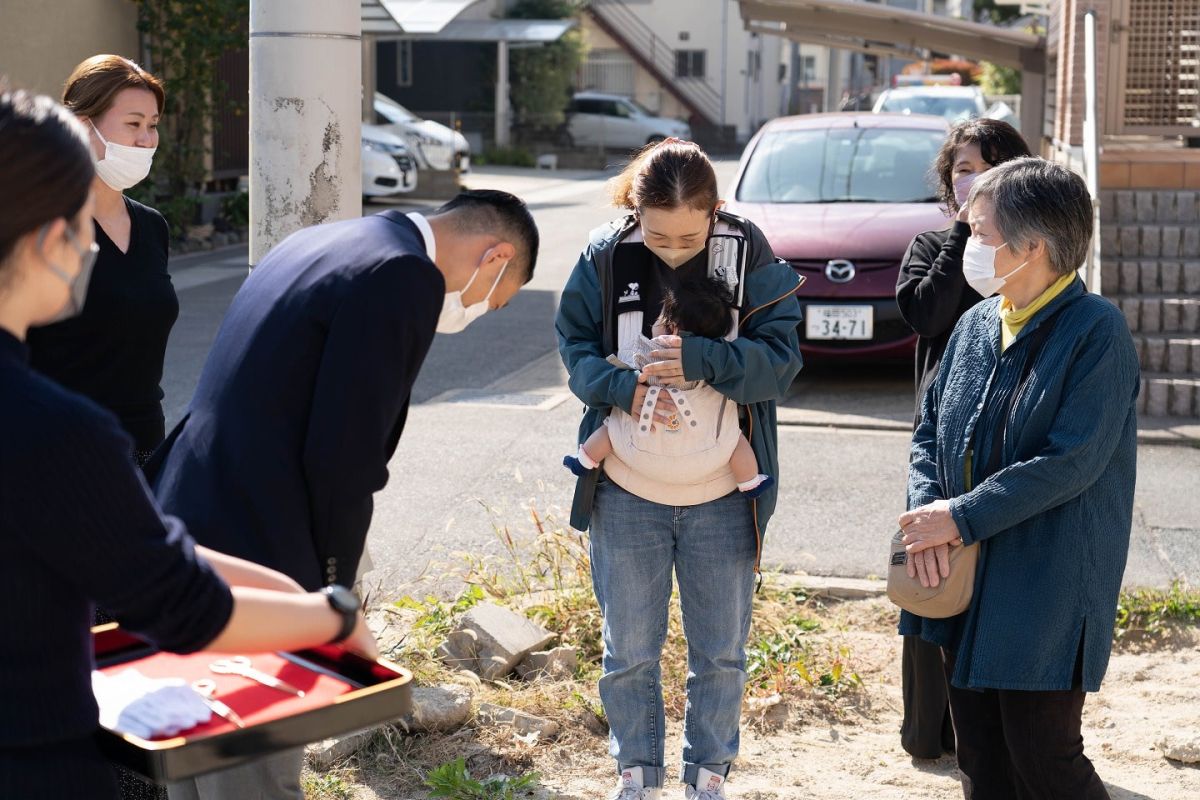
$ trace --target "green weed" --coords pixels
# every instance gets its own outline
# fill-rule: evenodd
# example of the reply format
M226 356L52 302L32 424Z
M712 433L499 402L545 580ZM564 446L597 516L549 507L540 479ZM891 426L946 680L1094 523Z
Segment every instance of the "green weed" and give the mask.
M1200 624L1200 591L1185 588L1180 582L1175 582L1169 590L1143 589L1122 592L1119 599L1115 624L1115 634L1118 639L1131 634L1140 634L1155 637L1163 636L1173 625L1195 626Z
M442 765L430 771L426 777L425 784L430 788L432 797L450 800L511 800L532 794L540 776L536 773L530 773L514 778L503 776L493 776L480 780L472 778L463 758L459 758L454 761Z

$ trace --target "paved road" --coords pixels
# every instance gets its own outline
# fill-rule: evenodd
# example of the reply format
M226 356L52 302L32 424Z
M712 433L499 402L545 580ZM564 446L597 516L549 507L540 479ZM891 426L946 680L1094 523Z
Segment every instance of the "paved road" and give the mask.
M542 254L534 280L504 312L487 315L462 334L437 338L418 383L406 431L392 464L390 485L377 496L370 548L376 567L370 581L389 593L399 592L422 573L440 574L456 553L499 554L498 526L527 537L531 531L530 504L564 525L573 480L558 463L572 447L580 407L565 389L565 376L554 349L552 319L559 291L590 229L613 216L603 199L603 174L491 170L471 176L470 184L516 191L529 201L543 235ZM858 577L882 573L881 540L888 535L902 506L912 398L908 367L839 366L808 368L797 382L782 418L827 421L835 426L781 425L781 505L768 533L763 562L783 570ZM1126 578L1129 584L1164 585L1177 578L1200 581L1200 449L1144 445L1139 452L1139 479L1134 536ZM181 298L181 317L171 341L165 385L168 413L173 421L182 413L224 309L245 275L245 251L177 260L172 267ZM721 163L719 171L725 181L732 175L733 164ZM890 430L858 430L864 424L894 428Z

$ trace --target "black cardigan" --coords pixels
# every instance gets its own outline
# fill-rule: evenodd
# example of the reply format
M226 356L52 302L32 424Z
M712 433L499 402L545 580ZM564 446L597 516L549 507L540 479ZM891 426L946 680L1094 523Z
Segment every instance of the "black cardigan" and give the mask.
M943 355L955 326L964 313L984 298L965 282L962 269L962 256L971 231L968 224L956 221L951 228L918 234L911 242L902 262L896 290L897 303L903 320L919 335L915 361L916 417L920 414L921 401L927 387L936 375Z
M97 223L94 228L99 251L82 312L76 317L28 332L32 368L116 414L138 451L153 451L163 439L164 431L161 384L166 346L180 307L167 269L169 238L167 223L158 211L126 198L125 202L132 224L128 250L122 253Z
M131 442L110 413L31 370L25 345L0 328L0 539L3 543L6 565L0 596L4 617L0 640L0 748L35 746L89 737L97 727L98 710L91 690L92 649L90 633L94 602L99 603L126 627L169 651L186 652L203 648L223 630L232 612L233 598L227 586L195 552L192 540L179 520L162 517L131 457Z

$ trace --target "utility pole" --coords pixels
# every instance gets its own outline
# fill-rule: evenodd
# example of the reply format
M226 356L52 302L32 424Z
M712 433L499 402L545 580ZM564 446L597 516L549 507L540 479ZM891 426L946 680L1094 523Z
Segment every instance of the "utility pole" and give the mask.
M250 264L256 265L274 245L299 228L361 216L362 33L359 0L250 0Z
M502 39L497 42L497 80L495 88L495 128L494 132L497 148L504 148L509 146L511 138L509 67L509 51L508 42Z

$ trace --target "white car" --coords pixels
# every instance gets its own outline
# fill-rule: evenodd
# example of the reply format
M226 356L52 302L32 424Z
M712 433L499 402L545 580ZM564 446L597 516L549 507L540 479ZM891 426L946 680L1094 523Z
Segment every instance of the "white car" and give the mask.
M984 116L987 109L984 95L978 86L947 86L927 85L888 89L879 96L873 108L874 113L885 112L939 116L952 123L969 118Z
M403 139L418 162L418 166L423 169L469 171L471 154L468 141L461 133L434 121L421 119L392 99L376 91L374 98L374 110L381 126Z
M362 192L365 199L412 192L418 187L418 168L405 142L387 130L379 126L364 124L362 128Z
M656 116L626 96L588 92L576 93L567 111L568 118L565 130L568 145L631 149L641 147L649 143L671 137L691 139L691 128L685 121Z

